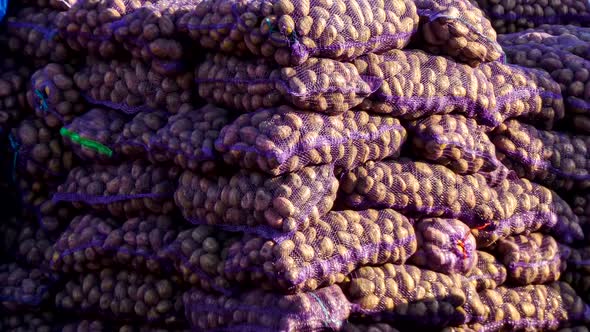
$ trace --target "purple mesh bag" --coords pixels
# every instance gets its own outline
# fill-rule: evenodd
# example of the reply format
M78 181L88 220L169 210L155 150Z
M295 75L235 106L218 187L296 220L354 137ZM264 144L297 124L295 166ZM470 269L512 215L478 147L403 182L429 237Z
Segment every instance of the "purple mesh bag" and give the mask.
M568 111L568 118L570 115L583 115L588 116L590 113L590 97L585 87L590 81L590 76L583 74L587 71L590 71L590 61L556 47L551 47L540 44L531 43L524 45L503 45L505 51L509 62L528 67L542 69L550 73L553 79L560 84L561 89Z
M512 210L512 214L506 218L488 221L481 227L472 230L479 247L487 247L497 240L511 235L526 234L538 231L546 232L550 234L562 243L571 243L583 239L583 233L577 217L566 202L554 192L542 186L524 179L508 179L495 187L501 202Z
M303 63L310 57L327 58L342 61L347 61L369 52L381 52L395 48L400 49L407 45L418 24L418 15L413 1L404 0L395 3L381 2L343 0L335 3L316 0L301 2L274 0L267 2L252 0L229 3L222 0L206 0L198 3L195 9L191 10L179 19L178 25L180 30L186 33L203 47L237 55L251 54L274 59L281 66L297 65Z
M411 133L413 150L419 157L444 165L459 174L471 174L479 172L488 173L495 171L501 163L497 160L494 146L486 134L483 127L479 126L475 120L459 115L434 115L411 123L408 128Z
M228 295L233 292L233 287L225 277L223 270L223 265L227 257L227 253L232 243L238 240L242 235L242 233L225 232L214 227L206 225L199 225L194 228L180 232L177 238L172 241L169 246L159 253L161 256L174 261L176 270L182 277L186 283L196 288L210 292L214 291Z
M9 138L11 149L13 153L15 172L35 179L45 180L56 179L63 177L75 166L76 160L73 154L65 149L58 134L53 131L40 119L34 117L23 120L17 127L13 128Z
M504 284L507 278L507 268L492 255L486 252L480 251L476 251L477 257L477 263L474 267L465 277L467 281L473 284L478 292L487 289L493 289Z
M367 210L357 211L331 211L318 221L312 222L308 228L285 238L269 240L256 236L245 236L232 244L227 253L227 257L224 261L224 275L229 281L241 286L245 284L256 285L265 289L279 289L290 293L310 291L344 281L349 273L358 267L368 265L380 265L386 263L403 264L416 250L416 237L411 223L402 215L392 210Z
M50 297L49 291L56 281L56 276L48 274L37 268L23 268L14 263L7 263L0 265L0 307L12 311L23 309L39 307L41 303L47 301Z
M478 257L476 253L476 242L468 226L458 220L452 219L430 218L426 218L418 221L414 224L416 235L418 248L415 254L411 256L409 262L414 265L437 272L449 274L453 273L468 274L476 265L478 261Z
M21 64L13 58L4 55L0 61L0 130L6 132L30 112L26 99L26 92L27 88L26 83L29 79L31 74L31 69L26 66Z
M587 323L590 318L590 309L567 283L555 282L545 285L531 285L511 288L507 287L499 287L495 289L488 289L478 294L489 314L484 322L471 326L477 331L501 331L508 330L512 331L523 330L539 331L546 330L555 330L561 326L578 323Z
M158 161L170 161L184 169L206 173L210 173L216 170L220 159L215 151L214 142L218 138L223 127L230 123L233 118L227 110L215 106L210 104L197 109L187 107L168 118L168 122L151 137L148 143L149 154L163 155Z
M482 62L498 60L503 54L502 49L496 40L496 33L493 29L490 22L479 8L466 0L417 0L415 2L420 18L420 25L419 36L421 37L422 47L432 53L448 55L456 59L467 63L475 67Z
M42 63L48 61L62 63L70 62L74 56L74 54L64 41L59 37L57 28L55 24L59 11L46 8L42 9L31 7L25 7L16 11L14 16L8 16L6 20L8 47L11 51L39 61Z
M421 328L431 328L457 325L473 321L482 321L485 317L485 312L473 285L457 274L448 275L418 268L411 265L402 265L386 264L379 267L362 267L352 274L349 281L342 284L343 291L352 304L352 314L368 316L378 321L389 322L396 324L410 323Z
M54 244L51 263L51 268L57 271L82 273L88 271L98 270L105 267L122 266L130 267L137 271L146 271L159 274L171 270L172 262L159 256L159 252L176 238L178 228L170 217L152 215L145 217L129 219L121 225L109 218L103 218L88 214L75 217L69 227Z
M156 166L140 161L135 161L116 165L93 165L89 167L78 167L71 170L65 182L57 188L57 192L52 196L55 202L64 201L71 202L77 208L88 206L97 211L102 211L106 210L115 217L133 217L139 214L148 212L156 214L169 214L176 208L172 199L179 174L179 169L175 167L166 167Z
M76 116L83 113L87 110L87 106L78 89L74 84L73 77L75 69L69 65L62 65L55 63L51 63L36 71L32 76L30 82L30 86L27 92L27 100L30 107L35 110L35 114L39 117L43 119L46 125L51 128L59 127L66 123L68 123Z
M525 177L556 190L570 191L575 189L585 190L590 188L590 136L575 135L559 132L539 130L532 126L521 123L515 120L511 120L496 128L493 134L492 139L498 151L498 156L508 167L516 172L519 177Z
M76 275L72 275L57 292L55 296L55 307L60 310L65 310L70 313L92 315L118 321L127 321L147 323L173 324L184 321L182 297L183 289L178 278L172 275L165 278L161 278L152 274L147 274L130 270L121 269L115 270L106 268L99 271Z
M585 0L562 0L558 2L551 2L523 0L516 0L509 3L497 2L490 0L476 0L480 7L490 18L493 28L499 33L509 33L523 30L544 24L558 25L565 24L579 24L586 25L590 24L590 4Z
M494 126L499 125L508 119L517 117L548 129L552 128L555 122L563 119L565 111L563 97L558 83L554 81L548 73L542 70L506 64L496 61L483 64L478 67L485 75L493 87L496 100L496 108L492 115L494 119Z
M188 71L170 76L166 76L158 73L137 59L126 60L108 60L88 58L86 67L74 74L74 81L87 101L92 104L105 106L112 109L116 109L129 114L135 114L139 112L147 112L157 110L166 110L175 114L184 104L191 104L193 100L194 88L194 80L192 72Z
M528 235L517 235L498 240L490 250L492 251L507 268L508 276L509 281L516 285L539 284L556 281L560 278L561 262L560 251L557 243L552 237L538 233L533 233Z
M337 169L349 170L369 160L379 160L389 157L398 157L402 146L406 139L406 131L397 119L386 116L377 116L361 111L347 111L337 116L331 116L309 112L300 112L284 105L275 109L266 109L242 115L230 124L224 127L215 143L216 150L223 154L224 161L229 164L237 164L243 168L257 170L273 175L278 175L297 171L307 166L333 163Z
M64 126L60 131L64 141L80 159L93 162L113 163L114 152L114 145L122 131L127 119L119 111L100 108L94 108L81 115L74 118L72 122ZM68 133L64 135L64 127Z
M149 148L149 143L159 130L167 124L168 119L172 114L166 111L158 110L159 111L137 113L130 121L125 124L121 133L117 138L115 145L115 153L134 159L147 159L155 163L159 161L167 160L167 155L160 153L156 153ZM180 112L184 112L181 108Z
M243 59L218 53L207 55L205 62L201 63L195 71L195 75L199 94L202 98L219 105L242 111L253 111L263 108L276 107L288 103L299 109L332 114L338 114L348 110L360 104L363 99L375 91L381 83L380 78L359 75L355 66L350 63L345 63L329 59L311 58L300 65L291 67L281 67L266 59Z
M334 285L316 291L291 295L275 294L258 289L250 290L235 296L211 295L194 288L183 295L185 314L189 321L193 330L220 331L267 332L276 331L304 331L339 330L350 314L350 304L338 286Z
M296 172L274 177L256 172L249 172L242 169L231 175L207 176L186 171L182 174L175 195L175 201L186 219L195 224L205 224L221 226L226 229L253 232L265 237L285 235L308 227L311 221L318 219L332 209L338 186L332 165L306 167Z
M362 110L388 114L405 119L414 119L435 114L460 113L473 118L477 118L480 123L491 126L494 122L492 116L496 106L493 86L490 84L482 71L441 56L431 55L419 50L392 50L382 55L370 54L358 58L353 62L361 76L372 76L380 78L383 82L377 91L364 100L358 108Z
M404 158L402 159L368 163L342 175L340 179L340 203L347 207L355 209L378 208L392 208L408 215L454 218L463 221L471 228L480 226L491 220L502 219L511 216L514 202L499 198L496 190L488 185L485 178L480 174L468 175L459 175L443 166L417 162Z

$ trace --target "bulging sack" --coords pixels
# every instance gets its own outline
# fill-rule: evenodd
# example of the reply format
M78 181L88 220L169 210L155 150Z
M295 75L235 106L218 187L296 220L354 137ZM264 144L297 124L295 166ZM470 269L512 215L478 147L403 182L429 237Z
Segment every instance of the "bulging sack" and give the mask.
M242 331L250 332L259 331L269 332L279 331L283 332L296 331L338 330L348 318L350 314L350 304L338 286L334 285L316 291L291 295L276 294L258 289L247 291L237 296L227 296L205 293L195 288L184 294L184 302L185 314L194 330L207 330Z
M87 110L87 106L79 90L75 85L73 80L73 76L75 69L69 65L63 65L55 63L51 63L36 71L31 77L30 86L27 92L27 100L30 107L35 110L35 115L43 119L46 125L52 129L71 122L74 117L83 113Z
M341 0L333 2L315 0L298 2L291 0L272 0L268 1L252 0L229 3L223 0L206 0L200 2L195 8L183 16L177 24L181 30L200 43L202 47L238 55L252 54L273 59L282 66L297 65L303 63L310 57L327 58L342 61L347 61L369 52L382 52L393 48L400 49L407 45L418 24L418 17L414 2L409 0L395 1Z
M514 170L519 177L524 177L545 185L553 189L565 191L576 190L585 190L590 188L590 136L576 135L552 131L544 131L515 120L510 120L498 127L492 135L492 139L498 151L498 156L510 169Z
M54 201L65 201L70 202L77 208L88 206L97 211L107 211L115 217L133 217L148 211L155 214L165 214L173 212L176 208L172 199L179 174L179 169L175 167L156 166L140 161L136 161L113 165L105 165L95 164L91 166L78 167L72 170L63 184L58 187L57 191L53 196Z
M559 279L561 273L562 265L560 249L557 243L552 237L538 233L531 233L533 234L510 236L503 239L499 239L490 249L507 268L508 278L512 283L520 285L539 284L556 281Z
M99 108L95 108L73 119L73 121L60 129L60 133L64 141L80 159L94 162L105 163L112 163L114 159L115 143L122 131L127 119L119 111Z
M389 157L397 157L406 138L406 131L397 119L387 116L378 116L359 110L349 111L337 116L332 116L298 111L286 106L268 109L242 115L222 129L215 146L227 164L237 164L243 168L261 171L275 176L298 171L307 166L313 165L334 164L338 171L351 169L369 160L379 160Z
M251 232L267 237L279 236L306 229L312 220L317 220L331 210L335 201L338 184L332 165L306 167L296 172L274 177L258 172L251 172L241 169L236 173L229 175L206 176L187 171L182 174L174 198L185 218L195 224L204 224L222 226L227 229Z
M355 66L350 63L345 63L330 59L310 58L300 65L289 67L281 67L266 59L247 59L215 53L208 55L206 60L195 71L196 83L198 88L199 96L211 102L233 109L243 111L253 111L263 108L277 107L286 103L300 109L332 114L338 114L348 110L360 104L363 99L375 91L382 82L379 78L359 75Z
M359 109L373 112L389 114L396 117L411 120L435 114L461 113L471 118L475 118L481 123L487 125L493 125L492 115L496 107L496 102L493 92L493 88L481 70L456 62L448 58L429 54L419 50L392 50L383 54L370 54L357 58L353 62L361 76L373 76L383 80L381 86L358 106Z
M425 49L434 54L448 55L460 61L476 66L481 63L498 60L503 54L501 46L496 41L496 34L490 22L479 8L468 0L416 0L415 2L420 20L419 34Z
M471 174L480 172L485 173L492 172L498 168L501 163L496 157L495 147L486 134L483 128L473 119L458 115L448 114L450 115L434 115L410 123L408 128L411 133L411 140L415 153L419 156L447 167L459 174Z

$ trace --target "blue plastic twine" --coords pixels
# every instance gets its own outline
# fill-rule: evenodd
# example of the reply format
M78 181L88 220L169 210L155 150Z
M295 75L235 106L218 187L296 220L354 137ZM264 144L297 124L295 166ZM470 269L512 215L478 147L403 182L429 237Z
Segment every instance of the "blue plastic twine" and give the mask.
M16 181L16 167L19 150L20 145L19 144L11 133L8 136L10 143L12 149L14 153L12 169L12 178L15 183Z
M40 107L42 111L47 112L48 107L47 102L43 93L37 89L35 89L35 94L39 97L41 105Z

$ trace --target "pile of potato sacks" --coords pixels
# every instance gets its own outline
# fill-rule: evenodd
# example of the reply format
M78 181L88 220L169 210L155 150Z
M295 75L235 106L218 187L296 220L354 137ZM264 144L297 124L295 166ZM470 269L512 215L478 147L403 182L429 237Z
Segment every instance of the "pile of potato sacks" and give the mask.
M0 225L0 331L384 331L589 331L590 319L590 9L587 0L535 1L399 0L13 0L0 27L0 107L2 215Z

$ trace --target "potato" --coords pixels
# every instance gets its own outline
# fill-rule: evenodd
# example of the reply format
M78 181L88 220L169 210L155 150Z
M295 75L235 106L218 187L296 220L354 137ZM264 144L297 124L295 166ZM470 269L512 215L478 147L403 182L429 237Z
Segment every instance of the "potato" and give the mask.
M87 105L80 92L73 82L74 67L67 65L63 65L55 63L51 63L33 73L31 80L31 86L28 90L26 95L29 106L34 109L37 116L43 119L46 125L51 128L59 127L66 123L71 122L74 117L83 113L87 110Z
M494 88L481 70L454 61L448 58L430 54L417 50L392 50L382 54L370 54L357 58L353 62L361 76L374 76L383 80L381 86L358 106L359 109L373 112L389 114L401 118L411 120L436 114L460 113L472 118L476 118L480 124L493 125L495 121L490 115L496 108L496 100L493 92Z
M276 177L272 177L261 173L242 170L230 175L206 176L187 171L182 174L175 195L175 200L186 219L195 223L230 226L234 229L248 229L260 234L285 233L306 229L311 221L316 220L332 209L338 185L331 165L310 166L295 172Z
M490 22L479 8L466 0L446 0L442 1L426 0L417 0L416 5L420 19L420 36L425 49L434 54L441 54L448 55L456 59L467 63L475 67L482 62L498 60L502 54L502 50L496 39L496 34Z
M418 248L416 252L410 259L410 263L414 265L435 271L448 274L453 273L468 274L477 264L476 246L475 239L471 233L469 227L460 221L453 219L429 218L425 218L418 221L415 225Z
M78 167L72 170L63 184L58 187L57 192L53 197L54 201L68 201L75 207L89 206L96 211L107 211L115 217L124 217L131 218L147 211L156 214L167 214L176 211L172 196L176 187L176 182L180 173L178 168L156 166L140 161L136 161L115 165L104 165L96 164L89 167Z
M468 322L472 319L482 319L484 314L484 308L472 284L463 280L460 276L455 274L447 275L427 270L423 270L411 265L394 265L389 263L379 267L363 267L357 270L346 283L342 285L343 290L347 297L354 305L359 306L358 312L371 317L380 321L418 324L423 327L437 327L452 326Z
M402 146L406 138L406 132L397 119L391 117L372 115L363 111L348 111L338 116L330 116L307 112L297 111L287 106L282 106L275 109L266 109L243 115L223 128L215 144L216 149L222 154L225 162L230 165L236 164L243 168L261 171L275 176L297 171L309 165L334 164L337 169L349 170L369 160L379 160L389 157L398 157Z
M338 286L334 285L313 292L290 295L275 294L257 289L249 290L240 294L230 296L205 293L196 288L184 294L184 305L187 309L188 319L194 329L205 330L220 328L242 330L248 328L259 330L288 331L310 330L320 330L325 328L338 331L350 314L350 304Z
M412 134L412 145L416 154L425 159L444 165L459 174L471 174L479 172L492 172L498 168L501 163L496 159L494 146L484 131L474 119L466 118L461 115L435 115L410 123L409 130Z
M515 120L509 120L497 128L492 135L492 139L498 151L498 156L509 168L514 170L519 177L525 177L559 191L584 190L590 188L590 136L575 135L559 132L539 130L532 126L521 123Z
M414 2L405 0L396 3L384 1L374 2L366 0L345 0L335 1L311 0L300 3L294 3L290 0L274 0L267 3L250 2L230 5L222 0L205 0L181 17L177 23L180 29L203 47L241 56L248 54L274 59L280 66L298 65L304 62L310 57L327 58L342 61L347 61L369 52L378 52L406 46L419 21Z
M184 319L183 312L182 294L184 287L178 278L171 276L165 278L152 274L146 274L126 269L116 270L105 268L95 272L84 274L73 275L65 281L63 288L59 289L55 297L55 305L58 309L90 314L100 312L116 320L135 320L145 322L174 324L180 322Z
M364 98L376 90L381 81L375 77L361 77L353 65L329 59L310 58L300 65L289 67L279 67L271 61L263 58L257 60L243 59L218 53L207 55L207 59L196 68L195 74L199 95L210 102L240 111L255 111L261 108L277 107L287 103L299 109L331 114L340 114L360 104Z

